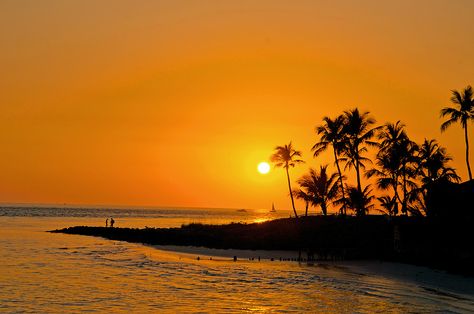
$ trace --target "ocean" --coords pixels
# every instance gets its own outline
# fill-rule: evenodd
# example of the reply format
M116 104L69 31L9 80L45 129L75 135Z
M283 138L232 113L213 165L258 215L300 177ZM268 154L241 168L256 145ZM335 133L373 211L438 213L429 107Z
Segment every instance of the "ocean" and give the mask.
M278 256L279 252L210 250L200 248L158 247L85 236L50 233L45 231L77 225L104 226L106 218L114 217L116 227L174 227L190 223L260 222L270 219L289 216L289 212L271 213L267 210L167 208L110 208L31 206L6 206L0 208L0 312L43 313L115 312L152 313L304 313L474 313L474 279L416 266L374 261L307 263L272 261L269 257ZM232 259L234 255L238 256L237 262Z

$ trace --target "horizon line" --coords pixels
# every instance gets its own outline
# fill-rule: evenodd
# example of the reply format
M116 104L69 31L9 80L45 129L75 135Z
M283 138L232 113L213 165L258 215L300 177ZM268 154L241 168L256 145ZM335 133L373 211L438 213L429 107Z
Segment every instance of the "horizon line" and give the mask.
M70 208L81 208L114 209L177 209L225 209L234 210L245 209L256 210L261 208L254 208L232 207L213 207L191 206L186 206L180 205L174 206L168 205L164 206L158 205L129 205L107 204L95 204L73 203L46 203L24 202L0 202L0 208L9 207L35 207Z

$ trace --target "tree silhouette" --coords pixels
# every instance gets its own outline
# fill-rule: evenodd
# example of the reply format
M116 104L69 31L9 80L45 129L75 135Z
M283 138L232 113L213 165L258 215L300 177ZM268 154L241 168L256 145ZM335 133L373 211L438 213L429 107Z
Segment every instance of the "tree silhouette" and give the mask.
M309 194L308 194L300 188L301 189L297 189L293 190L293 193L295 197L304 201L305 203L305 216L308 216L308 209L311 198Z
M316 133L321 136L320 141L315 144L311 149L314 153L313 156L314 158L329 148L329 146L332 146L333 150L334 159L337 169L339 177L339 186L341 190L342 198L342 206L340 210L340 214L346 214L346 200L344 188L343 177L340 167L339 162L339 155L343 148L344 142L344 135L343 130L344 122L344 118L341 114L333 120L328 117L323 117L323 124L316 127Z
M275 165L275 167L280 167L284 168L286 172L290 196L294 213L296 218L298 218L298 216L295 208L293 195L291 187L291 183L289 173L289 167L295 167L295 165L300 163L304 163L304 161L297 158L302 156L302 153L300 151L296 151L292 146L292 141L288 145L280 146L276 146L274 154L269 158Z
M360 113L357 108L344 112L344 125L343 127L344 139L342 151L344 157L339 159L346 162L345 169L350 168L354 168L356 172L357 184L357 190L359 195L363 195L366 189L362 189L360 176L361 170L365 169L365 162L370 162L370 159L363 156L367 151L367 146L376 146L376 143L370 140L375 136L376 132L380 127L376 127L372 128L372 125L375 124L375 120L369 116L369 112ZM359 208L356 212L363 212L365 208ZM363 204L360 202L353 202L353 204Z
M374 205L372 203L374 197L371 193L370 185L367 185L361 193L356 187L346 187L348 198L347 200L348 208L352 210L356 213L356 216L365 216L369 211L369 210L374 208Z
M420 179L421 183L420 187L413 196L414 197L414 201L418 206L419 210L423 211L428 215L430 214L426 205L427 197L427 193L430 187L434 184L441 181L448 182L459 182L460 178L456 173L455 169L450 167L447 165L452 159L447 153L445 148L441 147L434 139L430 140L425 139L418 152L418 163L417 174Z
M377 168L371 169L366 173L366 177L378 176L377 183L378 189L387 190L390 186L394 193L395 202L393 206L394 215L398 214L398 201L401 205L401 210L403 214L408 214L408 210L411 191L417 188L416 181L416 155L418 147L414 142L410 140L404 129L405 125L398 121L394 124L390 123L386 123L377 135L380 142L377 144L379 150L376 156L376 163ZM397 190L401 187L401 193Z
M424 187L425 186L438 181L443 180L451 182L459 182L460 178L456 173L455 169L448 166L447 165L452 159L447 153L445 148L440 146L434 139L430 140L425 139L423 143L420 147L418 156L419 160L418 174L421 176L421 181Z
M452 94L451 101L457 107L446 107L441 110L441 117L448 117L448 120L441 124L441 131L444 132L451 124L459 122L464 130L465 143L466 147L466 151L465 155L469 178L469 180L472 180L472 175L470 167L469 158L469 148L468 133L467 128L469 120L474 120L474 103L472 87L468 86L463 90L462 94L456 90L452 90Z
M398 205L396 197L392 197L385 195L384 196L378 197L376 198L379 202L382 209L377 209L381 212L389 215L390 216L395 216L398 212L397 203Z
M322 211L323 215L327 215L327 211L329 203L336 199L338 194L338 190L337 181L338 173L328 174L326 165L320 167L320 171L319 172L311 168L309 169L309 173L303 176L298 180L301 190L304 190L309 197L310 201L313 206L320 206Z
M378 135L377 138L382 141L378 144L379 150L376 156L376 168L371 169L366 172L366 176L370 178L376 175L377 179L376 184L379 189L384 190L392 189L394 194L393 197L385 196L378 198L379 202L381 202L382 207L388 211L390 215L398 215L398 190L401 162L402 157L401 157L397 148L400 142L406 138L406 134L403 129L404 125L398 122L395 124L386 124Z

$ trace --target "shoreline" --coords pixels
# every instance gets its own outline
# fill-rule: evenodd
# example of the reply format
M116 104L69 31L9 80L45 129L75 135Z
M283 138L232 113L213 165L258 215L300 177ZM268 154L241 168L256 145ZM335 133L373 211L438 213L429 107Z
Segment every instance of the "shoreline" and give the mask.
M280 261L280 258L287 260L292 259L296 260L298 257L298 252L292 251L270 250L256 250L234 249L220 249L204 247L168 245L157 245L143 244L149 247L159 250L185 254L195 256L201 256L217 258L228 258L231 262L235 256L239 260L247 260L251 259L256 260L260 257L261 261L269 261L273 258L274 261Z
M404 263L444 270L473 277L474 271L471 266L474 259L474 251L471 247L470 224L461 222L449 223L429 220L418 217L399 217L388 219L382 216L353 217L327 216L313 216L297 219L278 219L265 222L248 224L234 223L223 225L212 225L194 224L184 225L179 228L115 228L78 226L55 230L49 232L95 236L116 240L147 244L167 250L181 251L183 247L188 247L188 251L204 252L202 248L211 255L216 253L232 257L256 258L260 255L275 259L287 259L305 262L365 260L379 260Z
M441 296L458 298L454 294L462 295L467 299L474 301L474 278L431 268L428 267L396 262L379 260L357 260L335 261L297 261L298 253L293 251L237 250L239 249L217 249L202 247L163 245L144 245L158 250L175 253L178 255L183 255L190 259L206 261L234 262L233 257L237 255L237 262L286 263L297 263L305 266L329 268L352 273L359 276L382 277L411 283ZM285 260L279 260L280 257ZM260 260L256 259L260 256Z

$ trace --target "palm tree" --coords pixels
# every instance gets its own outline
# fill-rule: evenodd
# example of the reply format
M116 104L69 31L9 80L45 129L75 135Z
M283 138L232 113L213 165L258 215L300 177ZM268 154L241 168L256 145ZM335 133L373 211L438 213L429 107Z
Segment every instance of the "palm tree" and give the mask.
M386 123L381 131L377 136L380 141L379 146L382 151L385 151L397 145L401 141L405 141L408 137L405 130L405 125L398 120L395 124L391 123Z
M339 155L342 150L344 141L344 135L343 130L344 122L344 118L341 114L333 120L328 117L323 118L324 123L321 125L316 127L316 133L321 136L321 140L313 146L311 150L314 152L313 157L316 157L332 145L334 158L338 173L339 177L339 182L342 196L342 200L343 204L340 211L341 214L346 214L346 205L343 178L339 163Z
M393 198L393 205L392 202L387 202L385 198L382 201L379 197L378 199L381 203L384 202L384 204L390 204L390 215L398 215L398 189L399 179L400 171L399 173L400 164L399 159L394 156L390 154L381 154L376 157L376 164L377 168L372 168L366 172L367 179L376 176L377 178L376 183L378 188L385 191L391 188L393 191L393 197L386 196L392 200ZM382 204L383 207L387 209L387 207Z
M470 167L469 158L469 148L468 133L467 128L469 120L474 120L474 106L473 91L471 86L467 86L462 93L462 94L456 90L452 90L451 102L457 106L455 107L446 107L441 110L441 117L448 117L450 118L441 125L441 131L444 132L452 123L460 122L464 132L466 151L465 155L469 178L469 181L473 179Z
M385 124L377 136L380 142L377 146L379 147L376 159L376 164L378 168L369 170L365 175L369 178L374 175L378 176L377 185L380 189L385 190L392 186L394 194L395 202L399 201L401 205L401 210L403 214L408 214L409 197L410 191L417 188L417 186L414 180L416 175L416 159L415 155L417 151L418 147L414 142L410 140L404 129L405 126L398 120L395 124L389 123ZM403 199L401 197L397 187L401 186ZM395 211L397 215L398 207L394 207Z
M309 194L308 194L300 188L301 189L293 190L293 192L294 196L298 199L300 199L304 201L305 203L305 214L306 218L308 215L308 209L311 198Z
M365 173L368 178L375 176L377 177L377 187L382 190L386 190L391 187L394 194L393 198L386 196L379 198L378 199L383 207L388 210L390 215L398 215L398 188L401 164L402 164L402 158L400 148L400 143L404 143L407 138L406 134L404 130L404 125L398 121L394 124L388 123L384 125L382 130L377 136L380 142L377 145L379 148L375 161L377 168L372 168Z
M430 140L425 139L420 148L418 156L419 160L418 174L420 175L423 186L426 186L432 183L442 180L452 182L459 182L460 178L456 173L455 169L447 166L447 163L453 159L447 154L447 153L445 148L440 146L434 139Z
M370 185L367 185L361 193L356 187L346 187L348 195L348 208L352 210L356 213L356 216L364 216L368 213L371 208L372 210L374 206L372 203L374 197L371 193Z
M310 201L313 206L320 206L323 215L327 215L328 206L331 201L335 200L338 195L338 190L337 181L338 173L328 174L327 169L328 165L320 166L320 170L319 172L311 168L309 169L309 173L300 178L298 182L301 188L309 197Z
M302 153L300 151L296 151L292 146L291 140L288 145L280 146L276 146L274 154L269 158L275 165L275 167L283 167L286 171L287 177L290 196L294 213L296 218L298 218L298 216L295 208L293 196L291 187L291 183L289 173L289 167L295 167L295 165L300 163L304 163L304 161L297 158L302 156Z
M382 210L379 209L380 212L387 214L390 216L394 216L396 215L398 211L397 205L397 200L395 197L391 197L387 195L385 195L381 197L377 197L377 199L380 203L380 205L382 208Z
M460 178L456 173L455 169L450 167L447 165L452 159L447 153L445 148L440 146L434 139L430 140L425 139L418 152L418 163L417 174L420 178L421 186L414 192L413 197L414 201L417 205L418 211L422 210L428 215L430 214L426 205L427 193L431 185L437 182L459 182Z
M369 116L369 112L360 113L357 108L344 112L344 120L343 133L345 134L342 151L344 155L344 157L340 159L346 162L345 168L354 168L356 172L357 184L357 190L361 195L363 192L360 176L361 169L365 168L364 162L365 162L370 160L362 155L367 152L367 145L374 146L377 144L371 141L380 127L370 128L375 123L375 119Z

